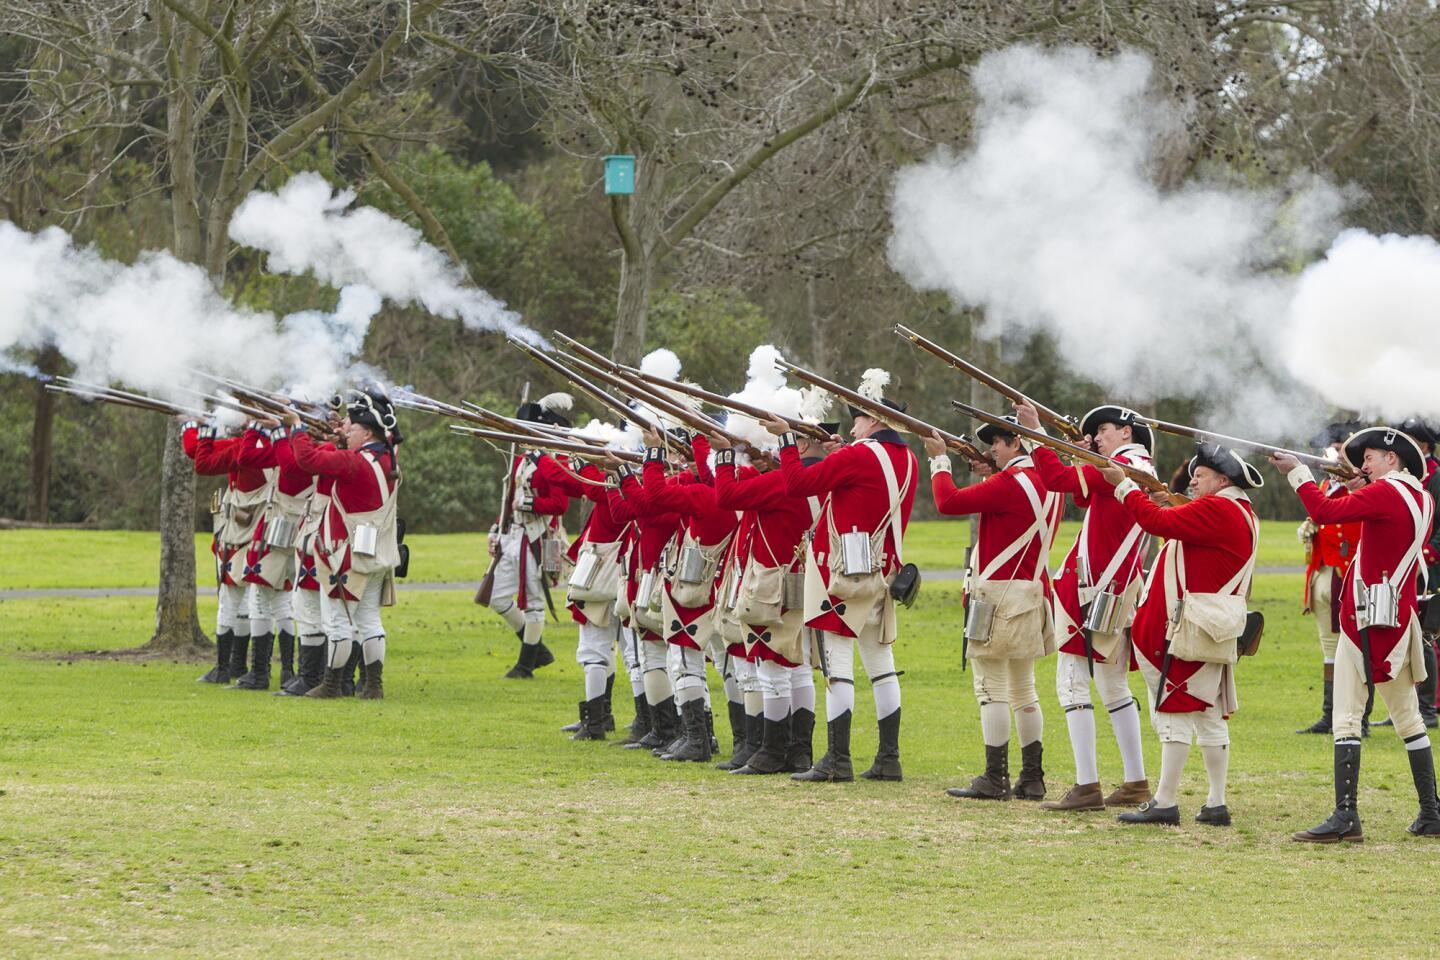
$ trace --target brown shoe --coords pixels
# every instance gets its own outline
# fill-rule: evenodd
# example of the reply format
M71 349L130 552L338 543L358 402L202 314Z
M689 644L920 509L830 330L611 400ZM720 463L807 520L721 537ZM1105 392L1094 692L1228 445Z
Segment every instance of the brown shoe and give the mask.
M1058 801L1047 802L1040 804L1041 809L1055 811L1097 811L1105 809L1106 803L1099 784L1097 782L1088 784L1076 784Z
M1109 806L1136 806L1154 799L1149 786L1148 779L1144 780L1124 782L1109 795L1104 798L1104 805Z

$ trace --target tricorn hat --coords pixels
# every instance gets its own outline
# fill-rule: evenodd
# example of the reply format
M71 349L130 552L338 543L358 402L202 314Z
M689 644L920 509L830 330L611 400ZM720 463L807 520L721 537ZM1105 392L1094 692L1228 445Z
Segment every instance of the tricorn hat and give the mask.
M374 384L361 389L351 390L345 394L332 397L329 404L331 408L346 415L351 422L369 427L393 446L398 445L401 441L393 405L384 390Z
M976 432L976 436L982 443L991 444L1000 436L1008 436L1020 439L1022 444L1028 449L1029 442L1018 434L1006 430L1001 426L988 422L981 425ZM1001 418L1006 422L1019 426L1017 418L1011 414Z
M1082 434L1094 437L1102 425L1108 423L1121 427L1131 427L1133 441L1141 445L1150 453L1154 453L1154 438L1152 428L1140 418L1134 410L1118 405L1104 405L1093 409L1083 416L1080 427Z
M1427 421L1419 417L1411 416L1398 425L1398 429L1407 434L1418 442L1430 444L1433 448L1437 441L1437 434Z
M1330 423L1312 439L1312 445L1318 448L1326 448L1335 444L1343 444L1346 439L1355 432L1363 427L1361 421L1338 421Z
M1423 479L1426 473L1424 458L1419 446L1411 436L1397 428L1380 426L1364 428L1351 435L1344 443L1343 454L1346 461L1358 470L1363 459L1365 450L1372 449L1397 453L1405 470L1418 479Z
M567 393L555 392L542 397L537 401L522 404L517 411L515 419L567 428L572 426L571 421L561 413L571 411L574 399Z
M856 392L872 401L901 413L905 412L907 408L906 404L884 397L884 388L891 382L891 374L880 368L870 368L864 371ZM881 421L893 429L901 429L896 423L867 410L847 405L849 414L853 418L864 416Z
M1238 487L1245 489L1257 489L1263 487L1263 478L1258 469L1243 459L1233 450L1215 443L1203 442L1198 444L1196 453L1187 464L1187 474L1193 480L1196 467L1203 466L1215 470L1228 478Z

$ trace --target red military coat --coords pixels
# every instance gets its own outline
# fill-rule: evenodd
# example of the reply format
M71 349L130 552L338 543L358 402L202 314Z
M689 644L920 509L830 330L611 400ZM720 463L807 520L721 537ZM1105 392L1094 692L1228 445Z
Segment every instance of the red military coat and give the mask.
M1054 581L1053 603L1059 652L1081 656L1086 655L1082 613L1080 568L1082 557L1089 576L1087 586L1122 595L1142 576L1142 532L1127 510L1114 498L1112 489L1096 466L1085 464L1067 467L1051 449L1041 446L1032 453L1035 467L1048 491L1069 495L1074 503L1086 511L1078 538L1067 554ZM1154 475L1154 467L1143 445L1129 444L1114 451L1113 458ZM1096 662L1106 662L1103 654L1095 652Z
M569 546L566 554L572 562L577 561L581 547L586 543L614 543L625 535L626 525L616 520L610 509L603 471L593 463L586 463L576 474L567 458L543 455L536 466L536 475L551 489L569 498L583 498L592 502L592 508L579 534ZM568 608L574 621L581 624L588 622L583 612L573 602Z
M244 441L241 437L227 438L199 437L197 428L191 427L182 432L182 449L194 461L196 474L208 476L227 476L228 489L248 494L260 489L268 482L264 470L241 465L240 458ZM245 559L240 545L222 543L217 536L212 541L211 549L217 561L217 571L221 583L228 586L239 586L243 584L243 567Z
M1359 523L1331 524L1318 524L1312 543L1305 576L1303 600L1304 608L1309 609L1311 584L1314 574L1325 568L1333 569L1338 578L1342 578L1353 560L1358 548L1361 529ZM1341 482L1333 478L1327 478L1318 485L1320 490L1328 499L1347 496L1349 491ZM1338 605L1340 592L1338 582L1332 596L1332 603Z
M612 515L617 521L634 524L626 548L628 557L625 571L627 598L633 606L638 594L640 578L644 571L658 567L664 550L682 526L682 519L678 514L653 511L646 500L643 487L633 473L622 477L618 490L609 494L609 503ZM662 643L665 639L652 631L646 630L643 639Z
M897 431L886 429L875 432L867 441L849 444L815 463L804 464L795 445L783 445L780 452L781 471L787 493L793 498L823 497L812 544L822 582L828 587L831 575L829 565L832 556L831 527L838 535L855 530L873 534L886 524L878 560L882 573L888 577L900 567L899 546L887 524L891 498L883 470L870 447L877 446L888 457L900 490L899 527L902 538L908 524L918 481L918 461ZM853 637L853 633L836 612L828 611L805 623L815 629ZM843 602L831 596L831 605ZM912 479L908 486L905 481L907 474Z
M1340 624L1343 637L1360 650L1360 632L1356 619L1356 597L1366 586L1376 584L1389 574L1399 593L1399 626L1391 628L1372 627L1368 632L1371 670L1375 682L1391 681L1409 656L1406 641L1410 624L1418 616L1417 587L1419 552L1428 538L1435 504L1416 478L1397 470L1343 497L1327 499L1312 479L1298 485L1297 492L1311 518L1317 523L1360 523L1360 544L1356 559L1349 567L1343 581Z
M967 487L957 487L949 471L932 475L932 492L939 513L952 516L979 514L979 527L976 548L972 554L971 567L986 580L1039 580L1048 584L1047 560L1061 499L1049 493L1029 457L1018 457L999 472ZM1028 537L1024 546L1011 552L1011 557L994 564L1021 537Z
M1122 504L1144 531L1169 540L1160 553L1150 573L1131 631L1134 652L1157 670L1162 668L1170 615L1176 604L1187 592L1217 593L1251 562L1255 553L1254 510L1244 492L1231 486L1214 495L1202 497L1178 507L1160 507L1131 484ZM1200 712L1217 703L1223 678L1217 664L1201 663L1172 658L1160 712L1171 713ZM1183 542L1185 586L1177 583L1172 597L1163 572L1171 553Z

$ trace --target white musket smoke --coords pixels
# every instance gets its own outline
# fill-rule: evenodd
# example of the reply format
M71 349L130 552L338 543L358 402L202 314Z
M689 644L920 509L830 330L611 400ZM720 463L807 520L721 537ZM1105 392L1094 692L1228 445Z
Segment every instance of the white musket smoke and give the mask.
M382 300L373 290L356 284L342 288L335 312L309 311L286 317L237 307L217 292L202 269L163 252L144 253L132 265L106 259L92 248L75 247L68 233L53 227L32 235L7 222L0 222L0 363L18 367L14 352L54 345L76 368L75 379L106 384L118 382L169 400L193 405L195 399L185 388L212 391L213 384L193 372L197 368L262 387L291 384L322 396L334 390L348 373L349 364Z
M364 206L350 209L356 195L350 190L335 192L319 174L303 173L293 177L275 193L252 192L236 211L228 233L236 242L265 251L268 271L296 275L309 274L335 287L359 283L374 288L385 300L402 305L417 304L434 315L462 321L468 329L505 332L533 345L545 345L544 338L522 323L519 315L485 291L467 283L461 270L445 254L425 241L418 230L374 208Z
M1306 429L1322 413L1313 398L1274 361L1288 348L1284 318L1294 279L1273 270L1275 262L1320 248L1331 236L1343 202L1339 191L1319 183L1297 184L1287 194L1198 184L1163 192L1151 179L1157 143L1181 121L1179 109L1153 97L1150 61L1132 52L1104 60L1079 47L1048 51L1022 45L985 56L971 75L978 97L973 143L960 152L945 151L900 173L895 189L889 261L915 288L946 291L958 305L984 309L987 334L1022 340L1040 330L1053 336L1068 365L1112 391L1112 398L1141 404L1165 396L1190 395L1210 402L1218 426L1243 424L1251 433Z

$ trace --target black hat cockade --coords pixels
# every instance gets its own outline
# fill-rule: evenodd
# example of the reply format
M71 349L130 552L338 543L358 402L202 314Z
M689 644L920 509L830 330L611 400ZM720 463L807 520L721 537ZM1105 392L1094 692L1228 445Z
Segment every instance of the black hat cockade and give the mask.
M1080 425L1081 433L1093 437L1097 434L1101 426L1108 423L1121 427L1131 427L1133 442L1138 443L1153 455L1154 451L1154 437L1152 428L1134 410L1118 405L1104 405L1091 410L1083 417Z
M1197 451L1187 464L1186 469L1188 478L1193 481L1196 468L1202 466L1209 468L1225 476L1238 487L1244 489L1258 489L1264 486L1263 477L1258 469L1240 457L1234 450L1213 442L1203 442L1197 445Z
M1394 427L1368 427L1355 432L1344 443L1343 454L1346 461L1358 471L1363 460L1365 450L1370 449L1396 453L1404 469L1418 479L1423 479L1426 473L1424 457L1414 438Z
M541 397L538 401L533 401L522 404L517 410L515 419L542 424L547 424L563 428L570 428L573 424L564 414L573 408L573 399L569 394L558 392Z

